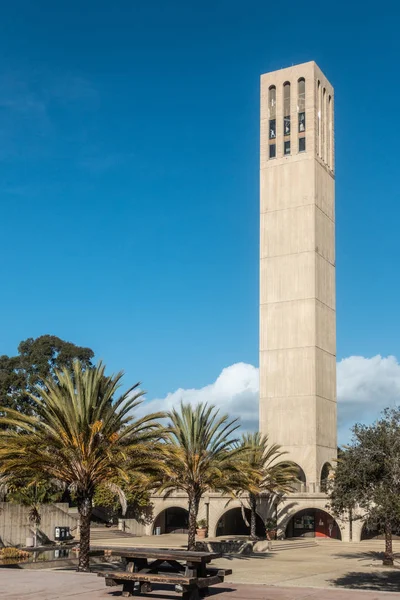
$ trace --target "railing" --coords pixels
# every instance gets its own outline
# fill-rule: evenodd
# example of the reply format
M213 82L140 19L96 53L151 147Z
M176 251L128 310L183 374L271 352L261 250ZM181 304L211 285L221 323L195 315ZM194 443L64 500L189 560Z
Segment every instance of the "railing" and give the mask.
M308 483L299 482L294 486L295 490L294 489L293 494L303 493L320 494L326 494L326 486L322 485L319 483L312 482Z

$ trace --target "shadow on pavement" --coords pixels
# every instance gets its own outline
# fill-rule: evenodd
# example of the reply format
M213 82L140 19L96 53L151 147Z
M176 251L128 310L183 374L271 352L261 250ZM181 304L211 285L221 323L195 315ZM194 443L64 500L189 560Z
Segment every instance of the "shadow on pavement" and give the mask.
M341 587L358 590L364 590L390 592L400 592L400 571L392 570L372 573L358 572L350 572L343 576L329 581L332 584L337 587Z
M174 586L170 586L166 589L167 585L162 587L158 585L152 585L152 592L148 595L144 594L139 597L147 598L154 597L154 600L171 600L171 598L179 599L180 596L175 592ZM208 598L214 596L215 596L215 600L218 600L218 595L225 593L237 592L236 588L226 587L210 587L209 592L206 597ZM122 590L121 588L118 590L110 591L109 594L110 598L117 598L122 596Z
M222 558L228 560L245 560L258 559L265 560L271 558L271 554L263 553L253 553L251 554L224 554L223 553Z
M333 555L332 557L340 559L340 558L356 560L360 561L361 560L382 560L383 556L383 552L377 551L367 551L363 552L361 551L359 552L341 552Z

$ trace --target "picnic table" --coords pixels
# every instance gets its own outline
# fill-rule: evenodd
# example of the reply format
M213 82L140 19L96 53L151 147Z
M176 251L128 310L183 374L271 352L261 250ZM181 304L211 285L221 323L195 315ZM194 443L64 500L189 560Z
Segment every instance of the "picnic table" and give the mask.
M127 597L134 595L135 583L139 593L148 593L152 590L151 583L175 586L175 591L182 594L182 600L198 600L207 595L210 586L223 582L225 576L233 572L229 569L212 568L207 565L213 560L221 557L220 553L165 549L141 548L134 548L130 549L124 548L97 547L92 549L90 554L94 556L103 553L109 557L115 556L123 559L126 567L124 571L111 571L97 575L105 577L106 586L123 585L122 596Z

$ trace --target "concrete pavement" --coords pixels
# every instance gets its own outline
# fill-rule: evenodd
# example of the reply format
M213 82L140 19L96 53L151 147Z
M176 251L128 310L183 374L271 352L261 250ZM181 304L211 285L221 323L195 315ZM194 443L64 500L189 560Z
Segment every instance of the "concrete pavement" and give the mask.
M106 588L103 579L99 578L94 574L80 574L70 571L37 571L9 569L0 569L0 598L7 600L71 600L75 598L79 600L112 600L116 598L121 598L121 588ZM216 600L315 600L379 600L400 600L400 592L390 593L378 591L356 591L341 589L322 589L303 587L274 587L258 585L246 585L226 583L212 588L210 596ZM179 599L178 595L172 592L162 591L153 591L155 592L145 597L152 598Z
M218 600L237 600L241 599L258 600L310 600L322 598L328 600L382 600L389 597L395 600L400 600L400 562L396 561L396 569L382 568L380 557L384 545L383 541L363 542L359 544L349 544L331 541L321 541L316 546L292 548L249 556L226 556L215 561L215 565L233 569L232 573L221 586L213 588L212 595ZM48 570L0 569L0 598L7 600L69 600L74 597L80 600L111 600L120 596L120 588L106 588L103 579L93 574L79 574L74 571L59 567L58 570ZM184 540L174 536L153 537L146 541L160 547L169 547L168 538L173 537L177 547L182 547ZM154 593L148 597L179 598L163 591L161 595ZM141 546L143 539L135 538L125 546ZM395 548L400 554L400 544L396 541Z

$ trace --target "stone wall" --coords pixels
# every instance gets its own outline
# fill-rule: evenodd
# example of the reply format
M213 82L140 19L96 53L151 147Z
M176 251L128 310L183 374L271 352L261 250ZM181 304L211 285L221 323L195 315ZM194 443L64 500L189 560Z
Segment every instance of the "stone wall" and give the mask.
M0 504L0 547L5 546L10 546L25 545L26 539L33 536L33 531L31 523L29 521L29 507L4 502ZM75 515L68 514L68 503L56 503L58 504L44 505L40 508L41 519L41 523L38 528L38 544L54 541L54 531L55 527L70 527L72 536L77 536L77 529L78 521Z

